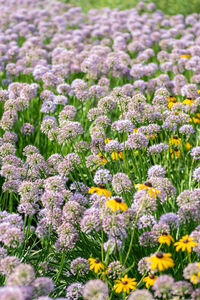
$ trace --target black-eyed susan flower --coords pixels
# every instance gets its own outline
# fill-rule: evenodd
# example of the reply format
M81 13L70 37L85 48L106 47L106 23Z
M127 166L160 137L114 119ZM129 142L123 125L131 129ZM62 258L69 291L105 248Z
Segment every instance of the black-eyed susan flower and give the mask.
M174 240L173 237L169 234L165 232L163 233L161 233L163 234L159 236L158 241L160 244L167 244L169 247L171 243L175 241Z
M115 280L116 284L114 285L114 289L116 293L121 293L122 291L127 294L129 294L130 293L130 289L131 290L137 289L136 288L137 283L135 278L128 278L128 277L126 274L124 277L119 280Z
M193 237L189 237L189 235L186 235L184 236L177 242L173 244L176 246L176 251L182 250L182 252L187 251L189 253L191 253L193 246L194 248L197 244L197 242L195 242Z
M149 275L143 279L143 282L147 282L145 284L146 288L148 288L149 289L152 285L153 287L153 285L157 278L157 276L153 274L151 274Z
M139 190L137 191L142 190L148 190L148 193L150 197L152 197L156 198L157 194L160 194L160 191L154 188L153 187L151 183L152 182L150 182L146 181L148 182L144 182L144 184L136 184L135 187L137 189Z
M154 272L157 268L159 271L163 271L174 266L174 262L172 258L170 257L172 256L171 253L167 253L157 252L156 254L148 258L146 258L146 261L150 261L151 263L151 268Z
M102 153L100 153L96 156L99 156L101 160L101 165L107 164L106 163L107 161L105 156L102 155Z
M104 266L102 262L101 263L99 259L89 258L90 270L94 270L95 273L97 273L101 270L104 270L105 267Z
M192 147L192 145L188 142L185 144L185 148L188 150L190 150Z
M179 57L182 58L190 59L191 57L191 55L189 54L183 54Z
M111 141L111 139L109 138L107 138L104 140L105 144Z
M181 140L176 136L173 137L169 139L169 143L172 147L173 145L176 146L174 147L181 146Z
M200 123L200 119L197 117L192 117L191 119L190 117L190 122L195 124L199 124Z
M173 96L169 96L171 97L168 97L167 101L168 103L168 108L170 109L177 103L177 99Z
M172 149L170 149L171 156L172 158L175 157L179 158L180 156L180 152L178 148L176 147Z
M105 188L102 184L101 186L95 187L92 186L88 191L89 194L91 194L95 193L101 196L102 195L103 195L107 198L108 198L110 197L112 193L106 189Z
M189 105L192 106L195 102L195 100L190 98L185 99L182 103L185 105Z
M126 203L124 202L123 201L121 197L116 197L110 200L107 200L105 204L107 208L108 207L111 208L112 211L114 212L118 210L124 211L128 209L128 207Z
M111 158L114 160L117 160L125 158L124 157L122 152L112 152L111 154Z

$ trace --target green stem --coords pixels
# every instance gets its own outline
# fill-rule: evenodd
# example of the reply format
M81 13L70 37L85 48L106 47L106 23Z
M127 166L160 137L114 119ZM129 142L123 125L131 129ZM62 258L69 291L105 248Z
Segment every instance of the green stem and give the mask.
M64 264L65 258L65 252L62 253L62 254L60 266L57 277L56 278L55 283L57 283L62 272Z

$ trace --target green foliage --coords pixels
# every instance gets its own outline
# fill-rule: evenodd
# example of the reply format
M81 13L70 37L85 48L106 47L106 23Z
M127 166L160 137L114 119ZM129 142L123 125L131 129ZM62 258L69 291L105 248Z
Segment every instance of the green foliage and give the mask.
M166 14L173 15L177 14L181 14L185 15L193 13L197 13L199 12L200 4L200 0L189 0L191 1L185 0L155 0L151 1L146 1L146 3L153 2L156 4L157 8L161 10ZM122 0L124 1L118 0L62 0L66 3L69 3L73 5L82 7L83 11L85 12L89 10L90 9L106 7L122 9L129 9L136 6L139 1L137 0Z

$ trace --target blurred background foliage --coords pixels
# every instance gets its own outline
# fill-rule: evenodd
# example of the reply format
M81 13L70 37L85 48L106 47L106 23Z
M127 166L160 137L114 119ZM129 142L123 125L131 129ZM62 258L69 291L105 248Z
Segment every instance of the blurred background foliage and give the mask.
M161 10L166 14L172 15L179 14L187 15L193 13L200 13L200 0L153 0L149 1L145 1L145 3L154 2L156 5L157 9ZM129 9L135 7L139 1L137 0L62 0L66 3L69 3L75 6L80 6L84 12L88 11L88 10L96 8L99 9L105 7L115 8L122 9Z

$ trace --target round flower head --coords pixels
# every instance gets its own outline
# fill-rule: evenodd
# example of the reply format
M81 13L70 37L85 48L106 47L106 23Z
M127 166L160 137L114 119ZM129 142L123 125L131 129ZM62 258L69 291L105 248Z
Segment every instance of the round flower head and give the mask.
M12 274L8 276L7 281L7 285L29 285L35 279L35 275L33 267L30 265L21 263L15 268Z
M171 276L167 275L160 275L156 280L153 286L153 290L155 291L155 296L157 296L159 298L163 299L167 297L170 297L174 283L174 279Z
M120 276L121 272L125 270L125 269L121 264L119 261L114 261L109 264L107 269L108 275L109 278L116 279Z
M193 175L192 175L195 181L199 182L200 180L200 167L198 167L196 168L195 169L193 172Z
M126 148L129 149L144 149L148 144L148 140L146 136L141 133L133 133L129 135L127 140L125 144Z
M112 175L111 175L109 170L105 169L98 169L100 170L96 171L94 178L94 183L97 185L102 185L106 184L112 180Z
M126 275L119 280L115 280L116 284L114 285L114 289L116 293L121 293L123 290L123 292L128 294L130 293L130 289L131 290L137 289L136 288L137 283L135 278L129 278L128 275Z
M190 155L196 160L200 159L200 146L199 146L192 148Z
M89 273L89 264L88 260L87 260L83 258L79 257L73 260L72 261L70 266L70 270L73 275L76 275L83 276Z
M118 173L114 175L112 181L112 185L117 194L122 194L124 192L130 192L131 188L132 188L132 184L130 180L126 174L122 173Z
M152 295L148 290L142 289L141 290L137 289L138 290L133 291L130 295L127 300L152 300L154 299Z
M190 296L192 292L193 291L192 286L189 282L185 281L178 281L173 284L172 293L175 296L179 297L181 299L188 298L189 294Z
M172 258L170 257L172 256L171 253L165 253L157 252L157 253L146 259L146 260L151 262L151 267L154 272L157 268L159 271L163 271L174 266L174 263Z
M191 263L186 266L183 272L183 274L184 278L190 280L193 284L197 284L200 283L200 263L194 262L196 263Z
M70 284L67 289L66 292L66 298L64 299L72 300L76 300L80 299L81 296L82 298L83 288L83 284L78 282L77 282Z
M25 300L25 298L23 294L23 292L21 288L16 286L12 287L4 286L6 287L1 287L0 290L0 299L3 300Z
M53 282L50 278L46 277L37 277L32 284L33 288L34 286L34 291L35 295L40 296L47 296L48 294L54 290L54 286Z
M97 279L93 280L89 280L85 285L83 291L83 296L85 300L98 300L107 299L108 295L108 288L106 284L101 280Z
M148 178L155 177L165 177L166 172L162 166L159 165L155 165L153 166L148 169Z
M159 223L166 224L173 228L173 227L175 228L179 227L179 222L180 224L179 218L176 214L172 213L168 213L161 215L159 222Z

